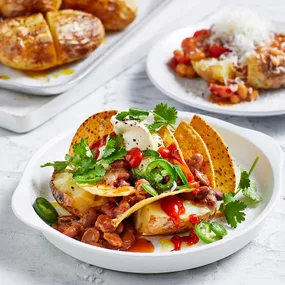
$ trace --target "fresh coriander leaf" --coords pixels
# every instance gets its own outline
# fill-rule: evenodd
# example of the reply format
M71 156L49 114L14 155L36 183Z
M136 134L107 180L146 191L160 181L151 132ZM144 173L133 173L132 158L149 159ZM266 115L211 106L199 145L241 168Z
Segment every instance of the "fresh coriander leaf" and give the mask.
M122 134L119 134L113 137L113 138L115 141L115 146L116 148L120 148L123 147L124 142L124 138L123 138Z
M222 212L225 212L225 206L229 203L233 201L235 201L234 194L235 193L226 193L224 194L223 195L223 202L220 206L219 210Z
M262 201L262 198L258 195L257 191L257 187L255 182L253 181L251 181L250 187L246 188L242 190L243 195L249 200L254 203L258 203Z
M147 127L151 132L155 132L157 130L161 127L167 124L164 123L166 122L155 122L150 125L147 125Z
M129 111L129 118L132 119L136 120L141 121L145 120L149 115L150 112L146 110L142 110L135 108L130 108Z
M73 180L77 182L78 183L95 183L101 180L103 180L102 179L106 172L103 166L98 164L94 166L94 168L86 172L82 173L81 173L80 169L73 172Z
M129 115L129 112L125 111L123 111L121 112L116 115L116 119L120 121L124 121Z
M102 157L105 158L112 154L115 150L115 146L116 142L113 138L108 135L106 142L104 153Z
M245 219L245 214L244 210L246 209L246 205L242 201L236 200L226 204L225 209L225 215L227 222L232 228L236 228L238 223L240 223L244 221Z
M88 144L88 140L85 138L78 143L74 144L73 149L74 153L81 158L87 157L91 157L93 156L92 152L89 148Z
M60 171L66 169L66 168L68 165L69 164L65 161L53 161L55 162L51 163L50 162L40 166L42 167L42 168L51 166L52 168L53 166L56 171Z
M120 149L114 152L109 156L105 158L102 159L102 162L107 163L105 164L110 164L115 161L118 160L122 159L127 153L126 149Z
M241 172L240 181L239 183L237 192L239 192L239 189L244 189L250 187L250 182L249 173L248 175L247 171L243 170Z
M177 119L177 111L175 107L169 107L167 103L164 104L162 103L156 106L153 112L155 121L164 121L168 123L169 124L175 124Z

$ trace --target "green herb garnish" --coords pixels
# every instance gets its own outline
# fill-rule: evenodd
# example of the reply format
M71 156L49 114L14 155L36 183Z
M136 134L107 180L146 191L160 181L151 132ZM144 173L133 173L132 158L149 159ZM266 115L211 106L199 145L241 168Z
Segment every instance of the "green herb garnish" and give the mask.
M258 156L251 167L249 172L242 170L239 184L237 190L233 193L227 193L223 195L223 202L221 205L219 210L224 213L228 224L233 228L236 228L238 223L244 222L246 213L245 215L246 204L242 201L236 200L235 196L241 191L246 199L250 200L249 201L257 203L261 201L261 197L257 193L256 183L249 178L254 169L259 159Z

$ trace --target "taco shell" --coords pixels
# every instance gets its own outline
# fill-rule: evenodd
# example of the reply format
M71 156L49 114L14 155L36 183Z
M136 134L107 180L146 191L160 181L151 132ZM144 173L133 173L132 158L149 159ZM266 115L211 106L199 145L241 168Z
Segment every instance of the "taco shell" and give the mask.
M157 196L151 197L143 200L139 202L134 205L120 216L114 219L113 220L113 224L117 227L123 220L127 218L134 213L143 207L154 202L166 197L171 196L177 195L183 193L191 192L196 188L192 187L194 188L189 188L171 192L163 193Z
M206 174L210 182L211 187L214 188L216 187L215 176L214 168L211 159L210 154L205 143L198 133L186 122L182 121L176 129L174 135L177 141L185 159L190 159L193 155L198 153L202 154L204 159L203 164L201 170L204 174Z
M91 116L82 123L76 132L72 140L69 150L69 155L73 155L73 146L75 143L79 143L82 139L87 138L88 140L88 145L91 145L92 143L101 139L106 135L107 135L113 132L113 126L110 120L113 115L118 114L116 110L108 110L110 111L106 111L95 114Z
M220 190L223 194L224 193L234 192L236 187L236 179L234 165L231 155L225 143L222 138L214 128L198 115L194 115L189 125L200 135L207 147L210 154L211 159L214 169L215 174L216 188Z
M211 219L215 212L215 208L211 208L195 204L190 201L184 201L183 204L186 210L185 214L180 215L179 224L176 228L176 226L171 218L161 209L160 204L161 200L160 200L147 205L135 212L134 217L134 222L136 231L144 235L158 235L175 234L193 229L193 225L189 220L189 215L194 214L198 216L200 220L207 221Z

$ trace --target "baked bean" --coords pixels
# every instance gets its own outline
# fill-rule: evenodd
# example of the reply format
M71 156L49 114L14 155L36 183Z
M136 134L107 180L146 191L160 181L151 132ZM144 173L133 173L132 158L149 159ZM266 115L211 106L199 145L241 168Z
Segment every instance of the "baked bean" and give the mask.
M69 228L70 225L68 224L60 223L62 224L57 224L53 225L53 229L54 228L58 231L62 233Z
M101 244L96 242L92 242L88 244L95 246L102 248L106 248Z
M103 238L112 246L117 248L121 248L123 246L123 242L120 236L116 233L104 233Z
M79 234L80 234L82 227L81 225L77 223L74 223L66 229L63 233L65 235L73 238L77 236Z
M195 200L200 201L206 198L207 196L210 192L210 188L207 186L202 186L200 187L199 187L196 195L194 195Z
M123 201L123 199L116 208L115 206L113 213L114 213L114 217L118 217L119 216L126 212L126 211L130 209L130 205L127 201Z
M198 179L201 185L205 186L209 186L210 184L210 182L207 176L207 175L204 174L196 169L195 168L194 174L196 178L197 179Z
M83 216L81 221L84 228L86 228L93 227L95 224L96 220L98 216L98 211L93 207L92 207L87 211L88 212L83 215L85 216Z
M97 229L93 228L90 228L86 230L83 235L81 241L88 244L97 243L99 241L100 235L99 231Z
M78 217L74 215L69 215L67 216L60 216L58 219L58 224L70 224L74 221L78 220Z
M203 155L199 153L196 154L195 154L189 159L186 160L187 164L193 172L193 168L194 169L200 170L202 166L203 162Z
M135 186L136 192L135 191L136 200L139 201L143 200L144 199L149 196L149 195L144 189L141 185L143 184L141 183L144 183L148 185L150 185L150 183L146 180L144 179L140 179L135 182Z
M133 232L134 230L134 228L132 222L128 220L124 220L123 223L124 227L124 231L129 231Z
M100 230L105 233L110 232L114 232L116 229L112 222L112 219L106 215L102 214L103 215L98 216L97 220L95 224L95 227L99 230Z
M124 226L122 222L121 222L116 229L116 233L120 234L121 233L123 232L124 228Z
M183 63L179 63L176 67L176 72L179 76L184 77L192 78L196 77L196 74L192 66L191 65L187 65Z
M216 189L215 189L210 190L214 192L213 193L215 196L218 202L219 201L223 200L223 195L220 191Z
M133 233L130 231L126 231L128 232L124 232L121 237L123 243L122 248L123 249L125 250L129 248L133 245L135 241L135 237Z
M236 104L240 102L241 101L241 97L238 95L233 95L230 97L230 101L232 104Z
M122 201L124 201L128 202L130 206L133 206L136 202L136 195L134 194L132 195L123 197Z
M115 217L114 210L116 205L113 203L109 202L105 204L100 207L101 212L102 212L108 216L108 217L113 218Z

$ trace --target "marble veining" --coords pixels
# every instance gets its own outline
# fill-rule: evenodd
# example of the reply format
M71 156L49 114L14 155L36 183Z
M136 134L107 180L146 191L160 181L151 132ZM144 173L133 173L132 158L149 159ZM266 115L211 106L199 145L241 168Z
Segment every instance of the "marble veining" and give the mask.
M180 110L197 112L219 118L240 126L263 132L276 140L285 152L285 116L262 118L251 118L226 116L199 111L171 100L153 87L145 72L145 60L142 60L83 100L60 114L30 133L17 135L6 130L0 129L0 274L0 284L7 285L19 284L24 285L45 285L56 284L73 285L100 284L115 285L119 284L130 285L140 285L144 284L167 285L173 284L182 285L195 284L204 285L209 284L213 285L228 284L234 285L255 284L264 284L285 285L285 196L284 191L275 208L267 218L258 236L246 247L229 257L210 265L195 269L176 273L155 275L141 275L115 272L86 264L63 253L48 242L41 233L25 225L16 218L12 212L10 204L13 192L30 157L49 139L72 127L78 125L88 116L100 110L113 108L120 109L126 108L130 105L142 108L153 108L158 102L166 102ZM270 10L280 17L284 15L285 5L283 1L249 1L259 9L264 9L264 5L272 5Z

